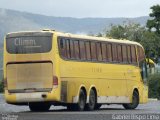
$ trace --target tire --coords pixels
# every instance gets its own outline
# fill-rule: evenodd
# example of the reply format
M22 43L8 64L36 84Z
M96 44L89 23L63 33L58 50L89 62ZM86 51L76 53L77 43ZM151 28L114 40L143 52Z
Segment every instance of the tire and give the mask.
M127 104L123 104L123 107L126 109L135 109L139 104L139 95L137 91L134 91L132 97L132 103Z
M77 104L71 104L67 105L67 109L69 110L78 111L83 111L85 107L86 103L86 95L84 91L84 90L81 89L79 95L79 99Z
M86 106L86 110L91 111L95 109L96 105L96 94L94 90L92 89L91 88L89 98L89 102Z
M35 112L40 111L48 111L51 105L52 104L39 102L37 103L29 103L29 108L30 110Z
M96 110L101 109L99 108L103 105L101 104L96 104L95 109Z
M67 110L72 111L72 110L76 110L76 105L74 104L71 104L67 105Z
M81 111L83 111L85 107L86 103L86 96L84 90L81 89L79 95L79 100L76 106L76 110Z

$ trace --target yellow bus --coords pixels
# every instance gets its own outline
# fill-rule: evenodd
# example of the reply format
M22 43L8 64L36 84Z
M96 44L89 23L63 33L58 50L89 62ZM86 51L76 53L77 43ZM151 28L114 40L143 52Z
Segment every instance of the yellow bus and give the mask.
M5 99L7 103L17 105L28 105L31 111L48 111L51 105L60 105L67 106L68 109L81 111L98 109L103 104L122 104L127 109L134 109L141 103L146 103L148 100L148 90L146 78L147 76L147 69L145 59L145 55L143 47L138 43L126 40L117 40L109 38L94 37L57 32L53 30L44 30L42 31L31 31L11 33L7 34L4 41L4 65L3 63L4 75Z

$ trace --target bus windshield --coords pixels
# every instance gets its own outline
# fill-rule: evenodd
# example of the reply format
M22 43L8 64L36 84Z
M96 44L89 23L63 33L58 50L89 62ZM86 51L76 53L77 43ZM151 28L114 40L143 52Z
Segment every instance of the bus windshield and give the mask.
M50 51L52 46L52 34L50 33L45 33L32 32L28 33L15 33L7 35L6 40L6 44L7 52L9 52L11 54L23 54L40 53L45 53Z

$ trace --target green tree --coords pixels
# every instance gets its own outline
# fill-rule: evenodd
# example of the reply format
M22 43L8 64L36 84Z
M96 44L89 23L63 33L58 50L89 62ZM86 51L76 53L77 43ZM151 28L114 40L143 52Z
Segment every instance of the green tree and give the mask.
M111 37L117 39L124 39L125 38L125 34L124 27L120 25L111 25L111 29L108 31L106 31L106 35L107 37Z
M160 36L158 36L155 32L151 32L146 29L145 27L141 26L138 24L132 23L128 23L130 24L116 25L111 25L111 29L110 30L105 32L105 34L107 37L111 37L117 39L127 39L129 40L138 42L144 46L147 57L151 57L151 55L154 55L154 58L158 58L156 57L160 56Z
M160 99L160 74L154 74L156 75L152 75L148 78L149 84L148 83L149 86L149 97L152 98L156 98Z
M150 32L146 30L142 35L141 39L140 37L141 41L138 43L142 44L145 50L147 57L151 57L151 54L154 54L154 58L159 56L160 54L159 55L160 51L159 52L160 48L159 50L160 46L160 40L159 42L160 37L158 36L154 33Z
M138 24L132 23L128 23L130 24L116 25L111 25L111 29L110 30L105 32L106 36L107 37L111 37L117 39L126 39L134 41L140 42L142 37L143 37L143 33L146 31L145 28L146 27L142 27Z
M100 33L96 34L96 37L103 37L103 34L99 32Z
M156 58L160 57L160 5L155 5L151 7L152 11L152 13L150 13L150 17L153 19L148 20L146 26L142 26L138 24L133 23L129 21L130 22L125 22L121 25L111 25L110 30L105 30L104 36L109 37L111 37L117 39L127 39L129 40L138 42L144 46L147 57L153 58L154 59L158 59ZM148 27L148 31L147 29Z
M154 53L156 58L159 57L160 57L160 5L155 5L151 7L152 11L149 15L152 19L148 20L146 26L149 30L149 31L146 37L147 37L150 43L146 44L144 44L142 45L146 46L146 48L150 48L152 49L147 50ZM150 47L147 46L150 46L151 44L152 48ZM148 40L144 41L144 43L147 41Z
M156 33L160 34L160 5L155 5L151 7L152 11L153 12L148 15L153 19L147 21L147 26L151 32L153 29L154 29Z

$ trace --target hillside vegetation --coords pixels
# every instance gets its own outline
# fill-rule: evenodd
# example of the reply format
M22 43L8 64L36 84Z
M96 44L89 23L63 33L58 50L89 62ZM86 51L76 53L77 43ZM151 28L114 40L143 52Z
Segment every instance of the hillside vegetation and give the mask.
M112 24L114 25L123 24L124 21L127 21L137 23L142 25L142 26L146 24L146 22L149 17L128 18L78 18L62 17L58 17L46 16L37 14L33 14L24 12L20 12L12 10L0 9L0 43L2 43L4 35L9 32L21 31L30 30L40 30L46 28L54 29L60 31L73 33L84 34L92 33L93 34L100 32L102 32L105 28L109 29L110 25Z
M160 100L160 73L158 74L156 74L149 77L149 97L152 98L156 98Z

